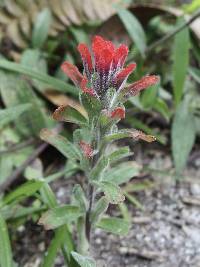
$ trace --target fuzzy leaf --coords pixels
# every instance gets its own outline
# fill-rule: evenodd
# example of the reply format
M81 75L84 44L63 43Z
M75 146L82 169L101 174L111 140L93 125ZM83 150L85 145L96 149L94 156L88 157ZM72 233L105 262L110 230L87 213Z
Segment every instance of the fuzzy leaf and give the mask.
M53 118L58 121L70 122L81 125L87 123L87 120L79 111L72 107L68 106L61 106L57 108L53 114Z
M112 204L118 204L124 201L125 199L125 197L122 192L120 188L120 187L115 184L111 182L106 181L102 181L97 185L101 188L109 202Z
M87 112L89 117L90 117L90 119L94 117L95 116L99 116L100 112L102 107L101 108L101 103L98 99L94 97L89 95L90 94L83 94L85 93L81 94L81 102L83 106Z
M54 229L62 225L70 222L75 220L81 215L79 207L70 205L62 205L64 206L56 207L50 210L43 214L38 223L39 224L44 226L46 230Z
M72 251L71 253L76 262L81 266L79 267L96 267L96 263L95 262L92 258L85 256L82 255L77 253L78 252Z
M107 157L103 156L104 157L101 157L99 161L97 163L92 170L90 174L90 180L97 181L103 176L103 174L105 171L108 165L109 161Z
M64 137L60 135L58 135L52 131L47 129L43 129L40 133L40 135L41 139L47 142L56 148L66 157L73 160L76 160L80 158L80 153L78 149L74 144L69 141Z
M76 184L73 189L73 194L77 203L80 208L81 211L86 211L88 205L86 197L84 192L82 188L79 184Z
M108 232L110 232L114 234L120 235L124 235L128 234L129 228L130 228L130 224L125 220L120 218L110 217L106 218L102 218L100 222L96 226Z
M125 147L119 148L115 151L111 153L108 156L110 164L111 163L113 163L126 157L128 157L134 154L132 152L131 153L129 147L127 146Z
M116 184L121 184L127 182L132 178L135 176L137 176L140 172L141 167L134 162L127 162L117 165L117 166L107 170L104 174L103 176L103 180L112 182Z
M92 224L95 225L101 218L101 217L106 211L109 205L109 203L107 197L104 196L100 198L97 202L92 212L91 219Z
M111 134L105 136L104 139L106 141L115 141L120 139L127 138L139 139L143 140L147 142L152 142L156 140L156 138L155 137L151 135L147 135L141 131L133 129L122 129L124 130L119 130L118 132Z

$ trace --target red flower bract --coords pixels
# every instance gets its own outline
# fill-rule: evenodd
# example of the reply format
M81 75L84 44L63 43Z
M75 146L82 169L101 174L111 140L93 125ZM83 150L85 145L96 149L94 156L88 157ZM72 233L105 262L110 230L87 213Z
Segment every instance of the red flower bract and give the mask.
M80 53L83 62L84 70L84 75L81 74L75 66L68 62L64 62L62 66L62 70L70 77L75 84L81 88L82 92L98 98L103 99L106 92L109 88L114 88L118 92L124 92L126 96L131 95L135 95L141 90L146 88L158 82L158 76L147 76L123 89L128 78L131 73L136 67L135 63L130 64L124 67L124 64L128 54L128 47L123 44L117 47L110 41L105 40L100 36L94 36L92 43L92 51L90 51L86 44L82 43L78 45L78 50ZM87 84L90 84L90 88L87 87Z
M124 119L125 117L125 109L122 107L118 107L113 111L111 113L111 118L114 119Z
M94 151L91 146L91 145L87 143L84 141L80 141L80 142L79 144L81 149L83 153L87 158L91 158L93 155Z
M132 84L131 84L126 88L125 88L127 92L127 94L132 96L136 95L142 90L159 82L159 77L155 75L150 75L152 76L146 76L137 81Z

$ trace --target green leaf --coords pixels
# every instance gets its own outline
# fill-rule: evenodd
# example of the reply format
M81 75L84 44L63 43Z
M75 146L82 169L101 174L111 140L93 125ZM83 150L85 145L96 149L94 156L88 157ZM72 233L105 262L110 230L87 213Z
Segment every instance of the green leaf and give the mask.
M164 100L160 98L157 98L154 104L153 108L157 111L158 111L168 122L171 116L171 113L169 109L169 108Z
M117 140L125 138L130 137L130 135L126 130L126 129L124 130L119 130L118 132L109 134L104 137L104 140L108 142L109 140L109 142L113 141L117 141Z
M39 132L42 128L47 126L48 118L43 110L44 108L43 104L38 98L32 89L29 85L25 80L19 78L18 76L0 71L0 77L1 81L0 86L1 95L4 103L6 106L11 108L14 106L21 104L26 104L28 103L32 105L27 111L22 114L19 120L17 120L16 127L18 131L22 134L26 136L34 135L37 136Z
M83 128L74 130L73 135L73 142L78 145L80 142L81 141L85 141L87 143L91 143L92 141L92 135L90 134L90 130L86 127L81 127Z
M194 0L190 2L187 3L189 4L186 4L182 5L182 7L185 12L192 13L199 10L200 6L200 1L198 0Z
M178 33L176 34L175 39L173 55L173 63L174 61L173 68L173 81L174 99L177 106L180 102L183 94L185 80L186 78L187 70L189 62L189 48L190 46L189 31L188 27L186 27ZM177 25L178 26L184 22L184 18L178 20Z
M133 205L142 210L144 210L144 208L141 203L137 200L137 198L132 195L131 195L126 192L124 192L124 193L126 197Z
M63 245L65 237L65 227L61 227L56 231L55 236L51 242L49 247L47 251L47 253L45 253L45 256L44 261L41 267L51 267L55 266L54 263L58 252L61 247L61 245Z
M80 208L80 210L84 212L85 211L87 210L88 205L86 197L84 192L82 188L79 184L76 184L73 189L73 194L75 199L77 203Z
M100 180L103 175L105 171L108 166L109 161L107 157L103 156L102 156L94 167L91 171L89 177L90 180L96 181Z
M122 159L126 157L128 157L134 154L132 152L131 153L129 148L127 145L126 147L122 147L117 149L117 150L113 152L108 155L109 161L111 163L113 163Z
M56 110L53 114L53 118L58 121L70 122L73 123L81 125L83 125L87 123L87 118L82 115L78 110L70 106L60 106L60 107L56 109Z
M0 110L0 128L4 126L6 124L12 121L13 121L23 113L29 109L31 108L31 104L20 104L22 105L17 105L17 106L5 109Z
M108 232L110 232L114 234L120 235L124 235L128 234L130 226L129 222L126 221L126 220L119 218L111 217L107 217L109 218L102 218L100 222L96 226Z
M200 70L196 68L192 67L190 67L189 70L190 75L191 75L196 82L200 84Z
M80 101L83 106L87 112L89 117L91 118L89 119L91 119L96 116L99 116L102 106L101 105L101 101L95 97L93 97L88 94L81 94L80 97Z
M122 163L106 171L103 176L103 180L112 182L116 184L121 184L127 182L132 178L135 176L139 175L141 167L134 162L124 162L126 163Z
M42 53L40 50L36 49L26 49L22 54L20 63L26 67L27 66L33 70L42 73L47 74L48 69L47 62L44 58ZM43 93L49 88L48 84L47 84L36 79L32 79L32 83L33 83L35 90L36 88L39 92Z
M109 203L107 197L104 196L100 198L97 202L93 210L92 209L91 220L92 224L94 225L100 220L102 216L106 211L108 209Z
M0 60L0 68L2 68L6 70L12 71L30 76L30 77L38 80L47 84L49 88L52 88L62 92L66 92L70 93L75 96L78 96L78 90L76 87L69 84L63 81L50 76L50 75L45 74L40 72L41 71L36 71L29 67L21 64L11 62L7 60Z
M96 263L95 262L92 258L85 256L82 255L77 253L78 252L72 251L71 253L76 262L81 266L79 267L96 267Z
M64 205L62 206L56 207L50 210L43 214L38 223L44 226L46 230L54 229L60 226L75 220L81 215L79 207L71 205Z
M3 202L4 205L8 204L12 202L17 202L32 195L42 187L43 183L42 181L35 181L31 180L33 181L29 181L23 184L16 189L11 192L4 197Z
M0 212L0 266L5 267L13 267L13 264L12 255L10 241L7 227L6 223L3 218Z
M12 155L5 155L0 157L0 184L4 183L5 182L7 178L10 174L13 168L13 160Z
M134 15L134 14L129 11L124 9L120 9L118 12L118 15L120 18L125 27L131 38L140 52L143 57L145 52L146 46L146 38L145 33L140 22L139 21Z
M193 115L190 112L188 108L188 104L184 100L178 107L176 111L174 119L172 125L172 130L171 134L172 142L172 152L175 166L177 173L179 173L183 170L185 166L190 152L194 144L195 140L195 124Z
M112 182L106 181L101 181L98 185L102 190L110 203L113 204L118 204L124 201L125 199L125 198L122 192L120 187Z
M80 153L78 149L74 144L69 141L64 137L60 135L58 135L54 132L50 130L46 129L43 129L40 133L40 135L41 139L47 142L56 148L66 157L72 160L76 160L80 158L81 157Z
M125 220L130 223L131 221L131 214L130 216L129 211L127 205L123 202L124 203L119 203L119 205L118 205L122 215L124 219Z
M141 101L144 108L148 108L148 109L153 107L155 103L155 102L157 99L158 92L160 84L158 82L157 84L148 88L148 90L144 90L141 97Z
M45 211L46 209L46 207L44 206L35 207L33 206L29 207L25 207L21 205L12 205L12 202L11 205L5 206L1 211L4 218L4 219L14 221L18 219L20 219L26 217L26 218L29 217L35 216L34 215Z
M47 8L45 8L39 13L35 21L35 23L33 29L32 40L32 44L34 48L41 48L44 44L47 38L50 26L50 25L52 21L51 11Z
M63 225L65 226L61 226L61 228L64 228L65 236L64 244L62 246L62 252L67 265L69 265L71 261L70 256L71 251L75 250L74 249L74 243L73 241L71 232L70 232L67 224ZM58 205L54 194L49 185L50 184L44 183L40 191L43 201L48 207L52 209L56 207ZM56 234L58 232L60 228L59 228L55 230ZM74 266L73 264L72 266Z

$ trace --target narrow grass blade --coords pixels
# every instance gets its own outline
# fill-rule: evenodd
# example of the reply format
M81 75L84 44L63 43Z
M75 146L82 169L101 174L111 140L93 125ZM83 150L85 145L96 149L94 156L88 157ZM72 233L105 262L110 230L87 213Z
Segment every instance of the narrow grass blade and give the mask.
M11 248L8 231L6 223L1 214L0 212L0 266L5 267L13 267L12 255Z
M7 60L0 60L0 68L1 68L18 73L30 76L30 77L38 80L45 83L49 86L49 88L55 89L62 92L69 93L70 93L75 96L78 96L78 91L76 87L69 84L60 80L43 73L33 70L27 66L24 66L21 64L14 63Z

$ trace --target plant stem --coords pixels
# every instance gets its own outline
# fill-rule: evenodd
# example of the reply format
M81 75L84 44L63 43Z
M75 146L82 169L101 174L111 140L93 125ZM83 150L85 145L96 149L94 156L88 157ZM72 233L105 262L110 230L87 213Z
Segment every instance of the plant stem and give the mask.
M93 185L89 183L88 196L89 201L89 205L88 209L86 213L85 227L86 237L88 241L88 244L90 244L91 228L91 214L94 198L94 187ZM93 167L94 167L100 157L100 153L99 151L94 157L91 164L92 166ZM99 134L96 141L96 147L98 143L99 145L100 136Z
M86 236L88 240L89 243L90 241L91 225L90 217L93 203L94 195L94 186L90 184L89 187L89 205L88 209L86 213Z

